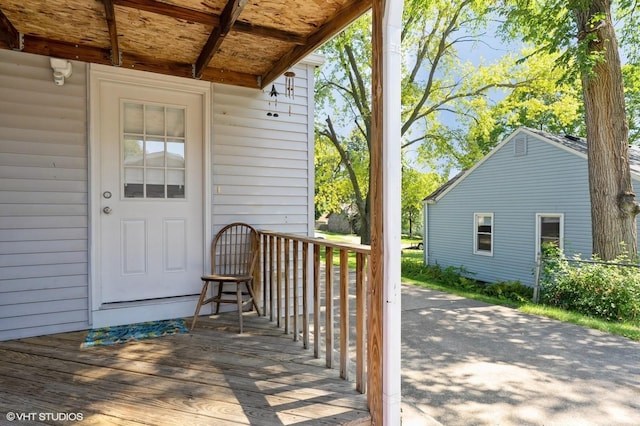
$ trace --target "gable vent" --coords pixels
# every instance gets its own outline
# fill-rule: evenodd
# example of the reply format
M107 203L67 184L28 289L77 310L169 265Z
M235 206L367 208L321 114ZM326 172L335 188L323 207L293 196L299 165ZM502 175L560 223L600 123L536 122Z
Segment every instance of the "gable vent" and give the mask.
M527 153L527 141L526 137L519 137L515 139L514 144L514 156L525 156Z

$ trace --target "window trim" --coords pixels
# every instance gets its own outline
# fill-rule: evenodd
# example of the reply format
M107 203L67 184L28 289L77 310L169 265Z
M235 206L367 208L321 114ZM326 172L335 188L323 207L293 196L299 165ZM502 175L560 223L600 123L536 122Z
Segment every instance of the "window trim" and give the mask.
M535 253L536 259L541 250L541 245L540 243L542 235L541 234L541 219L544 217L548 217L559 218L559 248L564 251L564 213L535 213L535 230L536 228L535 237Z
M473 218L473 254L477 255L488 256L493 256L493 251L495 240L494 215L494 213L474 213ZM478 250L478 232L477 225L479 217L484 217L487 216L491 218L491 249L487 251L488 250Z

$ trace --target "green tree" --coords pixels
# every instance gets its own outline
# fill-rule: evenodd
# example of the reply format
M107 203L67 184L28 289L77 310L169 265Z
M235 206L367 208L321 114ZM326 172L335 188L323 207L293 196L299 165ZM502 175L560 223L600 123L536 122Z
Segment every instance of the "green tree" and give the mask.
M470 123L468 136L471 140L478 139L483 146L487 145L491 148L521 126L525 126L552 133L579 135L584 134L584 117L580 91L580 87L561 80L561 73L553 67L558 55L538 54L522 63L522 72L529 76L530 83L525 87L516 88L502 97L493 105L489 105L482 99L473 105L478 114L474 123ZM532 52L528 49L522 52L523 57L528 57Z
M623 79L624 79L625 99L626 104L629 129L629 144L640 146L640 64L628 64L622 67Z
M481 96L464 100L459 105L465 113L459 115L458 123L461 128L450 132L450 140L454 140L458 148L452 161L456 163L460 169L466 169L470 167L519 127L525 126L553 133L580 135L584 134L584 113L580 85L572 84L566 81L561 81L562 72L553 66L558 56L540 52L533 55L530 48L525 48L518 54L514 53L510 54L518 65L512 73L527 84L497 93L493 97ZM524 56L527 61L521 61Z
M323 213L337 213L341 211L343 206L353 204L352 192L349 179L344 169L341 164L339 156L335 149L327 142L325 138L316 137L314 161L315 163L315 195L314 199L315 209L315 218L318 219Z
M408 231L409 235L413 235L421 229L422 219L422 200L443 183L439 175L433 172L425 173L413 168L409 165L404 165L402 172L402 211L403 229Z
M516 62L511 57L505 62L476 66L461 61L457 49L470 49L477 43L487 24L486 17L493 2L476 0L406 0L401 38L403 51L402 102L402 139L398 141L404 149L419 144L417 151L423 163L433 168L442 166L443 153L456 154L458 149L452 142L450 130L440 122L440 113L453 112L458 115L466 113L454 105L463 100L485 95L500 87L511 88L525 84L507 76ZM316 80L316 98L321 109L329 115L317 123L317 133L329 141L339 153L342 164L348 175L353 187L355 203L361 221L360 234L363 244L370 241L370 199L368 187L356 166L367 164L371 138L370 82L371 70L370 31L370 17L366 15L321 49L327 60ZM367 159L360 158L363 154Z
M591 202L593 253L606 260L615 259L627 250L634 256L637 252L637 234L635 218L640 209L632 189L628 157L629 126L626 118L622 72L617 39L611 14L611 0L506 0L504 10L506 16L505 27L507 34L520 36L543 51L555 54L560 53L560 58L556 64L565 71L565 78L579 77L582 89L588 149L589 182ZM618 10L627 11L633 16L631 7L636 1L622 0L617 4Z

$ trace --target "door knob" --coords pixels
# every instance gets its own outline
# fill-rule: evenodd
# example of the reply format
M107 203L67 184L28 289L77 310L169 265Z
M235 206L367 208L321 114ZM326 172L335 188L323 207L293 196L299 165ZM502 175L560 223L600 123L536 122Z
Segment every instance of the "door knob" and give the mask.
M107 206L108 207L104 207L103 210L104 213L107 214L107 215L112 213L112 209L111 208Z

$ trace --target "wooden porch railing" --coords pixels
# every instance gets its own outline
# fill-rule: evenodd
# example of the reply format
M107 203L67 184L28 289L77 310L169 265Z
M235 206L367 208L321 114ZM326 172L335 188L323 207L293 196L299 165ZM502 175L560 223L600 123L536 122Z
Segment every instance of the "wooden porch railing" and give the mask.
M355 381L356 390L365 394L367 383L366 349L367 293L367 271L370 255L370 247L365 245L336 243L328 240L262 230L261 235L262 261L261 278L261 298L264 314L287 334L291 334L294 341L302 340L304 348L309 349L312 340L314 356L319 359L324 352L327 368L334 368L334 355L338 353L340 378ZM349 254L355 255L355 273L348 268ZM332 260L336 251L340 255L337 275ZM325 252L325 262L321 263L321 251ZM339 337L335 340L336 331ZM350 322L355 320L355 326Z

